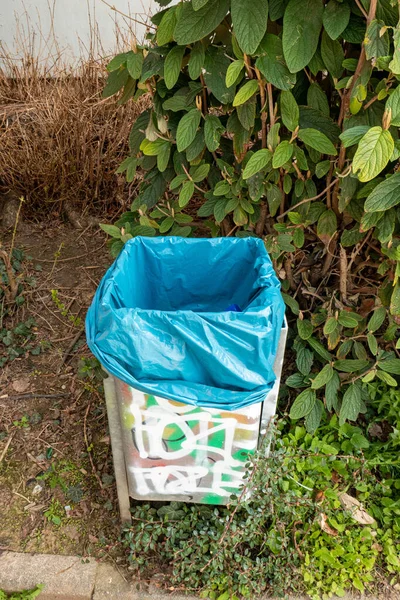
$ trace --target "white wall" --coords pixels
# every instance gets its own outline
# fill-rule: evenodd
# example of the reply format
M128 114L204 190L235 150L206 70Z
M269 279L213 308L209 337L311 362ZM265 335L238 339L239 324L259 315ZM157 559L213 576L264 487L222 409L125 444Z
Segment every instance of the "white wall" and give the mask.
M94 55L111 55L116 48L116 28L123 32L125 38L136 36L140 42L147 28L118 14L100 0L0 0L0 66L4 48L18 61L28 46L34 55L39 55L48 62L51 56L57 56L61 51L64 62L72 65L78 58L90 50L90 40L95 41ZM145 21L150 11L156 12L158 7L154 0L107 0L110 5L140 21Z

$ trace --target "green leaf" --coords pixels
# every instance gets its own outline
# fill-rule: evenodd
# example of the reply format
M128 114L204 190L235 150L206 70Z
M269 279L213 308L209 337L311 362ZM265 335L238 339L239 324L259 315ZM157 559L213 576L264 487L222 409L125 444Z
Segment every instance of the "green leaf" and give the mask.
M121 231L117 226L105 224L100 224L100 228L104 231L109 235L114 238L120 239L121 237Z
M400 315L400 282L397 282L393 289L392 296L391 294L390 309L390 313L394 316L399 317Z
M357 144L370 129L369 125L361 125L350 128L345 131L339 136L342 142L344 147L347 148Z
M266 32L268 19L268 0L257 0L257 3L252 0L231 0L231 14L234 34L240 47L245 54L253 54L256 50Z
M338 406L338 392L340 388L340 378L337 372L334 372L332 378L327 382L325 390L325 398L327 410L330 411L333 409L337 410Z
M389 386L398 387L398 383L396 379L391 376L390 374L383 371L378 370L376 373L376 376L383 381Z
M341 35L348 25L351 13L350 6L347 2L339 2L335 0L330 0L326 6L323 15L323 25L325 30L332 39L337 39Z
M323 329L323 334L328 335L332 333L337 329L338 325L337 319L334 317L329 317L326 321L326 322Z
M394 90L390 95L387 101L385 106L386 110L391 110L391 125L398 127L400 126L400 86L397 86Z
M337 152L334 146L327 136L313 128L307 128L305 129L300 129L298 133L298 138L306 144L312 148L322 153L330 155L336 155Z
M205 122L204 133L205 141L207 148L210 152L214 152L219 146L221 136L225 129L217 116L208 114L205 117Z
M396 75L400 75L400 28L398 25L393 33L393 40L394 46L393 59L389 64L388 68L392 73Z
M378 364L379 368L388 373L394 374L396 375L400 375L400 359L394 358L390 358L388 359L380 360Z
M367 61L376 58L389 55L389 48L390 44L389 39L389 35L387 31L382 29L386 25L383 21L375 19L370 24L367 29L364 44Z
M312 352L307 348L302 346L297 350L296 363L297 367L300 372L305 376L309 375L313 361L314 357Z
M342 404L339 416L339 424L343 425L346 420L355 421L359 414L362 407L362 401L361 388L358 382L356 382L349 385L343 397Z
M321 50L321 55L324 63L328 71L333 78L339 79L343 72L342 63L344 59L344 54L341 43L336 40L332 40L326 32L324 31L322 35Z
M205 63L205 50L203 45L201 41L198 41L193 47L190 54L190 58L188 64L189 77L193 80L199 79L203 67Z
M338 321L342 326L349 328L354 328L358 326L359 322L358 315L353 315L353 314L343 310L339 312Z
M382 325L385 320L386 316L386 312L387 312L385 307L380 307L376 309L375 309L372 315L369 320L367 325L368 331L372 333L377 331Z
M370 364L368 360L352 359L345 359L343 360L339 360L335 361L334 366L338 371L349 373L352 373L365 370Z
M317 48L322 24L322 19L324 7L320 0L290 0L290 1L285 11L283 23L283 50L285 59L290 72L295 73L303 69L309 62L313 56Z
M208 175L210 168L210 164L203 164L201 165L200 165L190 169L190 175L192 179L195 183L198 183L204 180Z
M273 155L272 164L273 168L279 168L281 167L290 160L293 154L293 145L288 142L290 141L285 140L278 145Z
M169 142L165 142L162 147L157 156L157 167L160 172L164 172L166 169L168 165L170 157L171 149L171 145Z
M310 337L307 341L308 343L319 356L325 361L330 361L332 358L331 354L326 350L326 349L319 341L312 337Z
M318 428L320 424L322 416L324 412L324 407L321 401L317 399L313 406L312 410L306 415L305 421L305 425L306 429L309 434L313 434Z
M311 128L319 131L325 135L335 145L339 140L340 129L334 121L323 114L320 111L310 107L304 106L299 106L300 114L300 128L303 129Z
M179 206L182 208L186 206L189 202L194 192L194 182L192 181L186 181L182 186L182 188L179 195Z
M330 241L337 230L337 219L336 215L333 210L330 209L325 211L321 215L318 220L317 229L317 234L319 238L323 241L327 247Z
M358 175L358 179L362 182L366 182L373 179L385 168L389 161L394 148L394 141L389 131L383 129L379 126L371 128L361 139L357 150L353 160L353 172Z
M370 213L385 211L395 206L400 203L400 172L397 172L376 186L367 199L364 206L365 212Z
M176 137L178 153L188 148L195 138L201 119L201 113L198 109L193 109L182 117L178 125Z
M162 46L167 44L174 39L174 32L177 21L176 11L176 7L174 6L167 10L164 14L158 27L156 37L158 46Z
M268 81L275 87L282 90L288 90L294 87L296 80L296 76L290 72L283 58L283 49L281 39L276 35L267 33L263 39L258 50L261 55L256 62L256 66Z
M307 103L310 107L319 111L324 115L329 117L330 113L330 109L327 97L325 93L317 83L312 83L309 87L307 93Z
M298 315L300 311L299 305L297 301L286 293L282 292L282 297L286 305L290 308L293 313L293 314Z
M368 346L371 352L374 356L376 356L378 352L378 343L376 338L372 333L368 333L367 336L367 340Z
M185 46L208 36L223 20L229 9L230 0L209 0L206 5L196 11L194 10L191 2L187 2L183 3L175 30L174 34L175 40L179 45Z
M161 234L165 233L171 228L174 223L174 218L171 216L169 216L163 220L160 224L159 231Z
M257 92L259 88L257 80L249 80L239 89L234 98L233 102L233 106L238 106L244 103L250 98Z
M243 179L248 179L263 169L268 166L272 159L272 154L270 150L266 149L261 149L251 156L243 172Z
M367 439L361 434L357 433L354 433L351 438L350 442L355 448L360 449L365 449L369 448L369 443Z
M112 72L120 68L121 66L125 66L129 54L128 52L124 52L117 55L107 64L107 70L108 72Z
M226 80L225 82L227 87L234 85L237 81L244 67L244 61L241 59L232 62L229 66L226 73Z
M104 89L102 93L102 98L107 98L115 94L124 87L128 80L129 76L128 69L123 68L116 70L112 71L109 75Z
M364 233L360 233L359 228L358 224L349 230L344 230L342 233L340 242L343 247L349 247L354 246L361 241L364 237Z
M281 114L283 123L289 131L293 132L297 128L299 124L299 108L297 103L293 95L290 91L282 91L280 95Z
M312 381L311 385L312 389L318 389L322 387L328 383L334 375L334 371L331 365L327 363L322 369L316 376Z
M331 164L329 160L325 160L316 164L315 169L315 173L318 178L321 178L325 176L328 172L330 168Z
M222 222L226 215L226 199L224 198L220 198L216 203L214 209L214 217L217 223L218 223Z
M316 401L316 396L315 392L310 387L299 394L295 400L291 408L289 415L291 419L299 419L304 417L309 414L312 410Z
M300 388L307 386L304 382L304 376L300 373L296 373L291 375L286 379L285 384L289 387L297 389Z
M195 11L199 10L208 3L208 0L192 0L193 8Z
M300 337L304 340L308 339L312 334L314 329L313 325L312 324L309 320L305 319L301 320L302 319L297 319L297 329Z
M182 62L183 56L185 52L185 47L179 46L174 46L170 51L166 57L165 61L164 70L164 78L167 89L171 89L174 87L178 80L181 69Z
M222 180L217 183L215 187L213 192L215 196L226 196L231 191L231 187L228 181L226 180Z
M227 87L225 82L227 70L231 62L222 49L214 47L209 47L206 54L204 79L207 86L218 101L224 104L232 102L235 95L235 86Z
M186 157L189 162L193 161L199 158L205 148L204 133L202 129L197 132L193 142L189 146L186 151Z
M127 61L127 69L130 75L133 79L137 80L141 77L143 61L143 55L141 52L135 53L130 51Z
M282 200L282 191L276 184L272 184L267 191L267 198L269 209L270 214L273 218L275 216L281 204ZM291 252L295 250L295 249L291 243L292 242L292 238L290 234L282 234L278 236L278 244L281 250L285 252Z
M253 129L255 121L256 109L256 96L254 96L246 102L242 104L237 107L237 115L240 122L244 128L248 130Z

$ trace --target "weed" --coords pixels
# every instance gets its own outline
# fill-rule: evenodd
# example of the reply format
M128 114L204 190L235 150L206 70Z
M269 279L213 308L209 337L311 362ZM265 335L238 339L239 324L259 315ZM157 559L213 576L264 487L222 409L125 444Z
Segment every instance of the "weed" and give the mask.
M23 415L20 420L17 420L13 421L13 425L16 427L23 429L26 429L30 427L30 420L28 415Z
M60 312L62 316L67 317L70 322L76 327L81 326L82 322L81 318L72 314L69 309L60 299L58 294L58 290L52 288L51 293L52 300L57 308Z
M56 526L61 526L63 518L65 518L65 513L64 509L59 501L54 498L52 498L49 508L44 512L44 515L49 522Z
M0 600L34 600L41 593L44 588L44 585L39 584L34 588L30 590L25 590L18 592L7 593L0 589Z

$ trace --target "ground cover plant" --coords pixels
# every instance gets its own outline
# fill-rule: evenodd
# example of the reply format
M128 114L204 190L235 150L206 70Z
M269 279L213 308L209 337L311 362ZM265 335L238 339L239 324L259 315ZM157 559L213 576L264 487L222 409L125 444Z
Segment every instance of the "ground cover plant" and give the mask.
M270 582L274 594L296 585L314 595L342 594L346 588L370 586L378 571L395 586L399 563L399 509L398 432L395 412L400 372L400 174L398 170L400 154L400 32L398 3L390 0L190 0L170 7L168 0L159 0L160 10L156 15L145 46L138 46L111 59L105 97L116 94L124 101L151 94L152 105L138 117L129 136L130 154L118 169L131 181L143 178L130 210L111 225L101 225L111 237L110 248L115 257L129 238L138 235L189 235L262 236L279 275L292 326L286 382L281 397L281 441L276 442L277 461L265 460L253 501L231 510L173 507L169 516L138 508L128 545L135 560L152 554L172 562L174 583L194 589L205 587L207 595L222 599L254 593L255 581ZM355 518L346 501L365 503L365 524ZM277 565L295 564L298 577L288 578ZM252 530L247 515L262 524ZM188 572L188 563L200 566Z

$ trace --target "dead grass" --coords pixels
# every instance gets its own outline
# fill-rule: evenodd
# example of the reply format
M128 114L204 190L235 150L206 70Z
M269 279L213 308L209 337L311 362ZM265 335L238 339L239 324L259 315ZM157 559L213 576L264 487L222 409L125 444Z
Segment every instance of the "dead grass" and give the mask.
M128 143L129 131L135 119L149 102L145 96L136 103L131 102L120 107L114 98L102 99L101 94L104 85L105 61L92 58L83 62L73 70L66 70L61 64L52 69L52 77L48 76L46 61L27 55L18 63L3 51L2 56L5 67L0 73L0 192L11 192L25 197L25 210L37 210L58 215L68 206L80 211L103 212L111 207L125 205L129 198L129 190L122 176L115 175L116 169L129 152ZM57 59L52 56L53 64L58 65Z

